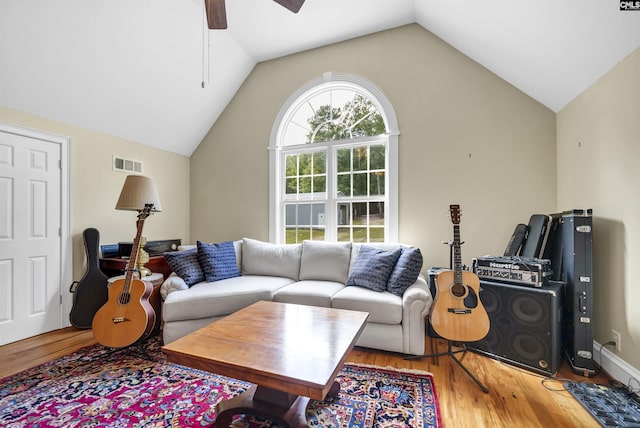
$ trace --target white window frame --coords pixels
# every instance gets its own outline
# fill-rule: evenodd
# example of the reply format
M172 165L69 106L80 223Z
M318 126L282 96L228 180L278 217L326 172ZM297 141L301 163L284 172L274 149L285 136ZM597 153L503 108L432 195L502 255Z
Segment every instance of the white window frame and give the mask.
M374 102L386 125L386 133L382 136L360 138L349 140L349 144L355 145L377 141L386 143L386 166L387 174L385 184L385 192L387 196L387 202L385 206L385 242L398 242L398 138L399 134L396 114L390 101L374 84L363 78L356 75L332 73L328 72L319 77L308 82L292 94L283 105L275 119L270 136L269 153L269 238L272 243L284 243L284 234L280 233L284 227L284 206L280 190L283 184L284 176L284 170L282 166L284 133L289 120L295 109L301 102L316 93L325 91L329 88L338 88L342 86L350 88L356 88ZM338 141L326 143L313 143L314 147L327 146L327 150L333 150L340 145ZM327 186L330 180L334 180L334 165L327 164ZM335 224L333 208L326 211L328 224ZM325 230L325 239L330 240L338 239L331 235L327 235ZM291 150L295 150L295 146L289 146ZM332 206L329 200L328 206Z

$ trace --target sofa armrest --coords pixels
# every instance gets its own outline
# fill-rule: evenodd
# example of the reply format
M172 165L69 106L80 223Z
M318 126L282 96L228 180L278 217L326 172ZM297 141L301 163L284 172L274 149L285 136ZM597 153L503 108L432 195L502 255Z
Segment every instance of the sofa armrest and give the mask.
M170 273L172 274L165 280L161 286L160 290L160 294L163 300L166 300L166 298L171 292L181 290L185 290L189 288L185 281L174 273Z
M408 288L402 296L403 308L403 318L402 322L403 336L405 343L403 344L404 352L408 354L418 355L422 355L424 352L426 328L426 320L433 301L430 291L424 276L420 275L415 283ZM413 338L413 340L408 339Z

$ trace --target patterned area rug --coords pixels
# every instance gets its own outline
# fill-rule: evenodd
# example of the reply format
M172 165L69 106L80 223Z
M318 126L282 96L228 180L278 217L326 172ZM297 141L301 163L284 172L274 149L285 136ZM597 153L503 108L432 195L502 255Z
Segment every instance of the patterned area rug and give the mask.
M215 421L215 404L222 400L239 394L249 387L249 383L165 362L158 338L147 340L143 348L112 350L96 345L15 375L0 380L0 426L9 428L26 427L191 427L208 426ZM310 427L338 428L357 427L441 427L441 421L433 378L429 373L416 373L347 364L337 377L341 387L339 396L322 402L311 401L306 413ZM233 421L233 428L258 428L277 427L268 421L239 417Z

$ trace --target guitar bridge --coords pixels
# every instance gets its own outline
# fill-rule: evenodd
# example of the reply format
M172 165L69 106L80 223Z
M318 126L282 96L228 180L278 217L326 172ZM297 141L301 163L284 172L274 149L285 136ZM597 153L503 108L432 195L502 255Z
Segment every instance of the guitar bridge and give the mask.
M116 324L127 321L131 321L127 318L123 317L114 317L113 319L113 323Z
M462 308L448 308L448 310L446 310L450 313L457 314L470 314L472 311L470 309Z

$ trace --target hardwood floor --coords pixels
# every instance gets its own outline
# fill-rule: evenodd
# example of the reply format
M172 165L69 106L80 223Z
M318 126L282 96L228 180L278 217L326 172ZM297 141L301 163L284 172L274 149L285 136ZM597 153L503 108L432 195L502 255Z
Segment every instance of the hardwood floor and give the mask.
M483 393L470 377L448 357L407 360L398 354L356 348L349 356L348 361L357 363L433 372L444 427L471 427L475 428L568 427L595 428L600 426L562 386L561 382L554 380L544 382L544 377L529 371L519 369L490 358L469 352L463 358L464 364L490 389L488 394ZM0 347L0 378L5 377L95 343L91 331L66 328ZM607 384L609 380L601 374L594 378L587 378L574 374L564 363L557 377ZM446 344L443 340L427 338L427 352L442 352L446 350Z

